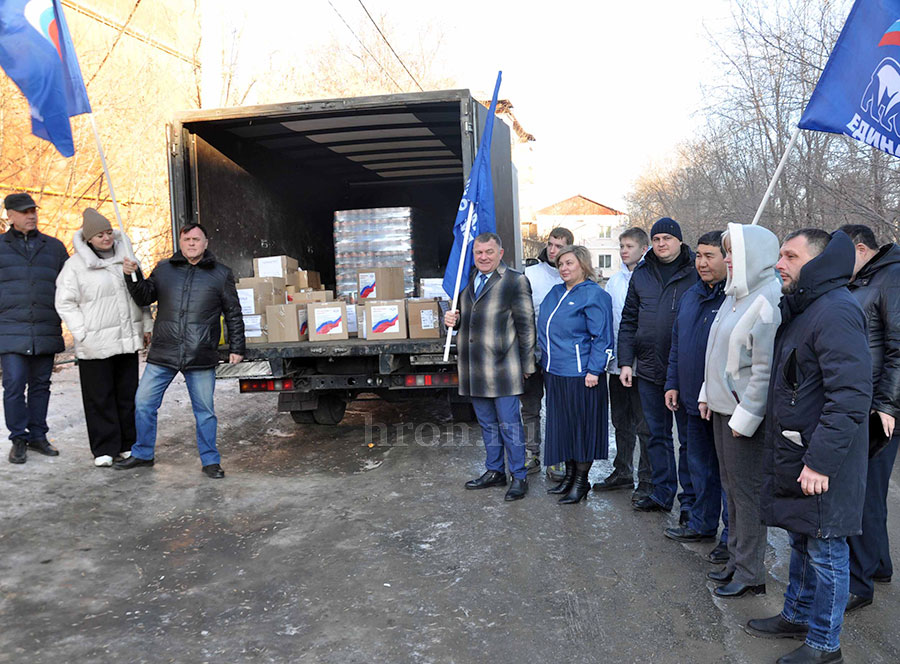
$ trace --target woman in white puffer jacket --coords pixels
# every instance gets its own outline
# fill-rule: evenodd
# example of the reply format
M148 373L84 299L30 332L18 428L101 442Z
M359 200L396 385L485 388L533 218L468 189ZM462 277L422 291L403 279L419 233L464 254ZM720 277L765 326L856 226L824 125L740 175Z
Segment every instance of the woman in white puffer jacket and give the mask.
M127 458L135 439L134 398L138 383L138 351L148 344L153 324L149 309L137 306L128 292L122 267L123 259L133 255L129 238L117 230L113 230L109 221L92 207L83 212L83 228L73 236L74 253L65 264L57 279L55 305L58 313L73 336L78 363L83 401L90 445L96 467L110 467L115 457Z

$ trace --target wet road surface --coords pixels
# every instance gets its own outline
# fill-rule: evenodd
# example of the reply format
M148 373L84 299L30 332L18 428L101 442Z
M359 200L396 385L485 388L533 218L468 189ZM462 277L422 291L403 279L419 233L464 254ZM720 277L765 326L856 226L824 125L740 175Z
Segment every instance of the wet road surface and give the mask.
M219 482L202 476L194 442L192 414L183 381L177 378L162 405L156 467L128 471L93 468L81 411L77 371L70 367L55 374L50 418L51 436L62 452L56 459L31 453L24 467L5 463L9 442L0 443L0 626L0 662L300 662L347 663L694 662L771 663L798 643L755 639L740 629L747 619L777 614L787 577L788 545L784 531L770 529L768 595L727 601L713 598L705 573L714 568L702 558L713 544L682 545L663 538L663 528L676 523L678 515L640 514L631 509L628 492L589 496L586 503L563 507L545 493L546 478L531 476L529 496L517 503L503 503L503 489L464 491L462 483L484 471L478 430L450 423L439 404L392 405L376 400L352 403L341 426L296 425L288 415L275 413L275 396L238 394L235 382L218 383L219 444L227 477ZM875 604L847 618L842 643L847 663L900 662L900 586L877 585ZM891 533L900 533L900 489L894 480L889 501ZM591 471L594 482L606 475L611 465L604 461Z

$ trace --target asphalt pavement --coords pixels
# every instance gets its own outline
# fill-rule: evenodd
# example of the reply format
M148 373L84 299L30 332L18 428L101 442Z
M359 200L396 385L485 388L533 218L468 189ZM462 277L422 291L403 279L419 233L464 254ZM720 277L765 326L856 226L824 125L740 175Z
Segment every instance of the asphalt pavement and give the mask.
M200 473L189 401L182 380L177 379L163 403L155 467L126 471L93 468L82 415L77 370L70 366L55 373L49 420L59 458L31 454L23 467L7 463L8 441L0 442L0 663L170 662L462 663L583 662L771 663L799 643L756 639L741 630L748 619L778 614L787 577L788 545L784 531L770 529L768 594L734 600L714 599L705 574L715 568L702 558L713 544L685 545L667 540L662 533L678 516L634 512L627 492L589 496L585 503L563 507L546 493L547 479L532 475L528 497L505 504L502 489L465 491L463 482L483 472L483 450L477 428L452 424L440 403L388 404L379 400L354 402L340 426L296 425L288 415L276 413L272 395L240 395L232 380L218 383L216 401L225 480L210 480ZM874 604L847 618L842 641L846 662L863 664L900 662L900 578L892 585L878 585ZM900 489L895 478L889 497L890 532L900 533ZM608 473L610 462L600 462L591 473L594 482Z

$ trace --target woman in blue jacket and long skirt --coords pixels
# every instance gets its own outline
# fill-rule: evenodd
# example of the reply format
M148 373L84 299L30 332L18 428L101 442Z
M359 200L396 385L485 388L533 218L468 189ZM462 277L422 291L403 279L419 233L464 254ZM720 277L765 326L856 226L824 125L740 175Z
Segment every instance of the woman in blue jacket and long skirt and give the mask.
M590 488L588 475L594 459L606 459L608 454L608 398L606 382L600 379L613 355L613 316L611 298L596 282L590 254L583 246L566 246L557 257L557 266L564 282L551 289L541 305L538 327L538 335L547 396L545 459L547 466L565 462L566 473L562 482L547 491L564 496L558 501L563 504L577 503L584 499Z

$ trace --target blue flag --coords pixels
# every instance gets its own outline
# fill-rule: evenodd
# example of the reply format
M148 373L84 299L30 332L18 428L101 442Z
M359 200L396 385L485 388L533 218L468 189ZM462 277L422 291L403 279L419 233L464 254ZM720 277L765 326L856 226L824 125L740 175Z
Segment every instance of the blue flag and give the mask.
M460 292L466 287L474 261L471 248L475 237L482 233L496 231L490 152L495 114L502 72L498 72L496 83L478 150L464 189L453 230L454 241L445 272L443 283L444 291L452 298L454 294L457 279L460 257L464 262L458 288ZM470 207L472 211L468 245L463 246L465 230L469 217Z
M0 4L0 65L21 90L31 106L32 134L51 142L63 156L69 157L75 154L69 118L75 115L92 112L71 38L59 0L3 0Z
M853 6L843 29L799 123L799 128L847 135L894 156L900 156L900 0L857 0Z

